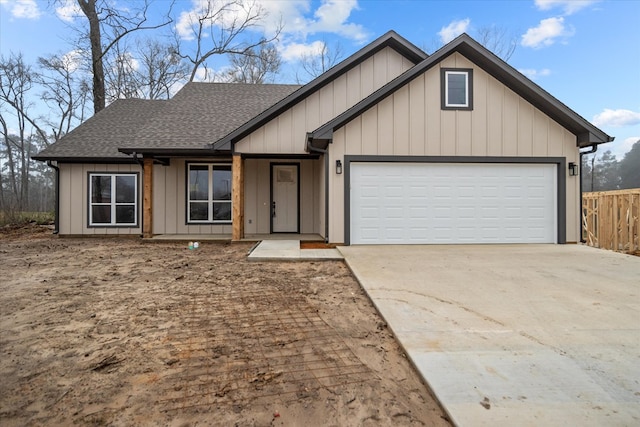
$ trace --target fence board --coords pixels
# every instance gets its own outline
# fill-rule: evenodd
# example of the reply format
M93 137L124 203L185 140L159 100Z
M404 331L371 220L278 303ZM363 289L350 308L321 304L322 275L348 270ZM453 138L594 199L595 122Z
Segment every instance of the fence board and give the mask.
M587 245L617 251L633 253L640 251L640 188L636 189L583 193L582 202L582 211L583 239Z

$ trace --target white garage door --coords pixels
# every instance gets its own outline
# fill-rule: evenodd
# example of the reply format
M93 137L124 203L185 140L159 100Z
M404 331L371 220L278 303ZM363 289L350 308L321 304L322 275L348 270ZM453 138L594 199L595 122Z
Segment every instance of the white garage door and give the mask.
M426 163L351 163L350 207L350 244L456 244L479 243L555 243L557 239L557 202L556 165L552 164Z

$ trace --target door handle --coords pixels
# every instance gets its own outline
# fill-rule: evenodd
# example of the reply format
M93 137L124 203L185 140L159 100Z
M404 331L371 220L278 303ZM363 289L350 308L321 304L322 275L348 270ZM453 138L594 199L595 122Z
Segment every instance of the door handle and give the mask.
M272 203L272 217L276 218L276 203L274 200Z

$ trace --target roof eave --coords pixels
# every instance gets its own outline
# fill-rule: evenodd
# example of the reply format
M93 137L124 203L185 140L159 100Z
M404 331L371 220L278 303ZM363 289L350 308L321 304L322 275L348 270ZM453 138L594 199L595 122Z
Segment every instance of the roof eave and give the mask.
M212 150L210 145L206 145L201 148L160 148L146 147L142 148L138 147L129 147L119 148L118 151L125 154L132 155L136 154L146 156L180 157L199 156L203 157L218 156L225 156L230 154L230 151L226 150Z
M135 163L135 161L132 157L118 156L120 157L108 156L83 157L69 156L33 156L32 159L40 162L55 161L59 163L111 163L126 164Z

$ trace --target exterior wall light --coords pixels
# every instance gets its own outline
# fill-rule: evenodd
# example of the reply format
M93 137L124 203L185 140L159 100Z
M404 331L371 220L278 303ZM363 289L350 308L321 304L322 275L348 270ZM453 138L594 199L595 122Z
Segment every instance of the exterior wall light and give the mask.
M341 160L336 160L336 174L340 175L341 173L342 175L342 164Z
M569 175L572 176L578 176L579 174L579 167L577 163L571 162L568 165Z

